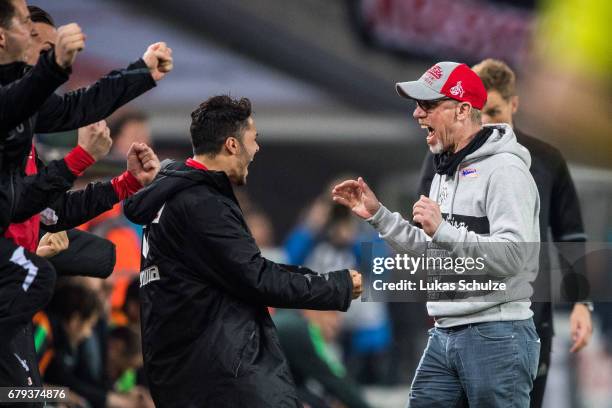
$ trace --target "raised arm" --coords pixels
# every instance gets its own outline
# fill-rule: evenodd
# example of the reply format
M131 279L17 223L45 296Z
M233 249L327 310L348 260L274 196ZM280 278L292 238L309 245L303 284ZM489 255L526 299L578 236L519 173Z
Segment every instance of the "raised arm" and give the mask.
M0 87L0 132L7 132L26 120L39 110L48 98L54 95L55 90L68 80L70 69L78 53L85 47L85 36L77 24L73 23L58 28L58 40L55 50L51 50L42 54L35 66L28 70L22 78L4 86Z
M250 302L255 302L269 306L291 308L304 308L322 310L348 310L351 298L359 296L361 281L357 273L353 272L354 278L348 270L343 270L322 274L309 270L301 269L299 273L293 272L267 259L263 258L253 238L243 226L237 214L226 204L213 201L209 204L215 208L204 213L199 211L191 211L192 217L188 234L206 250L191 254L203 264L211 264L210 254L214 254L214 263L219 267L208 269L206 278L238 297Z
M63 97L53 93L40 109L35 131L39 133L55 132L75 129L101 120L107 117L122 106L156 86L156 81L160 80L173 69L172 60L172 50L163 43L157 43L150 46L141 59L131 64L127 68L109 73L91 86L67 93Z

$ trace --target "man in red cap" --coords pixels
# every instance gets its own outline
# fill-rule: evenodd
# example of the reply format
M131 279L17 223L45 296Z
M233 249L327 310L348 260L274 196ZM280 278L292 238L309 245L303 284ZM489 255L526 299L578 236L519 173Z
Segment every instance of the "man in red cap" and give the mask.
M540 234L539 229L539 194L529 170L531 159L528 151L518 143L511 127L503 124L482 126L481 111L488 95L481 80L467 65L450 62L440 62L429 69L416 81L397 83L396 88L399 95L417 102L413 115L421 127L427 130L426 142L434 155L435 174L428 197L422 195L414 205L412 223L383 206L362 178L346 181L336 186L332 192L334 200L349 207L358 216L368 221L391 247L400 253L425 254L427 277L417 277L417 287L427 290L427 311L435 320L435 327L429 331L429 341L419 364L411 389L409 404L410 408L429 407L529 407L529 395L537 370L540 342L534 327L530 308L531 284L537 275Z

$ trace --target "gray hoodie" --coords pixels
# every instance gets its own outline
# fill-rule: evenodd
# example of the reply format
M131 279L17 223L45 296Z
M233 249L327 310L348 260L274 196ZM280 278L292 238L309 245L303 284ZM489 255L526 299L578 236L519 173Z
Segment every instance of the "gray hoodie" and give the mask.
M539 197L537 189L529 170L531 159L528 150L518 143L512 129L508 125L496 124L496 128L482 147L465 157L452 178L437 173L432 182L429 198L438 202L444 219L432 239L397 213L392 213L383 206L368 221L391 247L399 252L422 253L424 247L438 247L455 257L484 257L487 274L506 284L508 290L460 300L427 302L428 314L436 319L436 326L449 327L471 323L491 321L524 320L534 315L530 309L531 284L537 275L539 248Z

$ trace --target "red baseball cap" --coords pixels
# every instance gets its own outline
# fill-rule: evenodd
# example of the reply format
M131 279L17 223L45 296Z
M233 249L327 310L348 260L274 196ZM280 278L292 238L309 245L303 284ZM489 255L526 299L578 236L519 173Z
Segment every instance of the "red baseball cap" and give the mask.
M399 95L410 99L423 100L433 100L447 97L464 102L469 102L475 108L481 110L485 104L487 99L487 93L483 83L479 76L465 64L453 62L440 62L429 68L417 81L402 82L396 84L396 90Z

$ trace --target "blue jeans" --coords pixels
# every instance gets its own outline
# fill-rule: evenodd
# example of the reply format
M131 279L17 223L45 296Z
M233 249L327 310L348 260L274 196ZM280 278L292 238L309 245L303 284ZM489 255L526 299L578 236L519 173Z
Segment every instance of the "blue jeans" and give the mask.
M412 408L453 407L487 408L500 407L529 407L530 399L529 395L537 372L540 344L532 319L517 321L487 322L449 328L433 328L429 330L429 339L419 364L411 388L408 407Z

